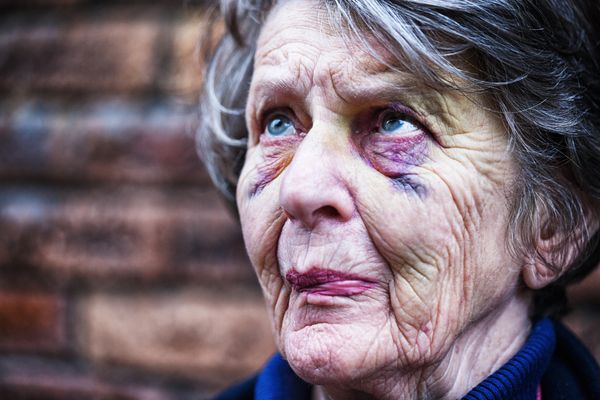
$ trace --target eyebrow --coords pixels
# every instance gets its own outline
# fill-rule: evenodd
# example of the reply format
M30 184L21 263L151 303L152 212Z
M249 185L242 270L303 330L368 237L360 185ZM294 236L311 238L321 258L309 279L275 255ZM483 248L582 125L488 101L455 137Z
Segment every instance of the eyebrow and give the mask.
M400 72L386 71L370 74L366 74L360 79L352 80L349 84L332 77L331 82L336 95L349 105L359 107L363 106L368 107L385 105L391 102L400 102L408 105L417 103L431 112L426 105L431 103L431 100L435 100L435 96L427 96L423 84L419 84L418 80L415 76L408 73L399 77ZM265 109L286 101L300 102L305 106L306 99L310 91L311 87L301 87L302 78L286 73L276 77L261 77L252 83L251 89L255 103L255 111L260 112ZM425 99L429 100L424 102L417 99ZM439 108L437 104L434 108Z
M299 87L298 83L298 79L295 79L290 75L283 78L277 78L263 79L252 82L252 85L250 89L253 93L255 98L260 100L262 99L275 97L277 103L278 97L289 98L304 98L308 95L307 91Z
M364 80L359 84L355 85L351 84L336 85L336 91L347 103L362 103L366 101L370 103L387 103L395 101L399 101L409 103L414 101L416 97L423 97L422 85L419 85L416 79L407 75L407 79L385 79L389 77L396 76L398 73L390 71L366 76Z

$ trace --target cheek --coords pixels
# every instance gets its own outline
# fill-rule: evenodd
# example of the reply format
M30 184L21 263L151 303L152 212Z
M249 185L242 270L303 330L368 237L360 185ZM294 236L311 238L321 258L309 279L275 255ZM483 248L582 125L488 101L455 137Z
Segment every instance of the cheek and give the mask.
M396 185L390 185L389 180L382 179L381 175L371 178L371 186L357 197L362 218L377 249L387 262L395 277L396 288L401 287L405 297L407 293L414 293L419 301L423 300L424 306L428 306L437 301L439 285L448 286L462 283L462 267L466 248L473 239L464 225L465 218L443 178L434 175L426 165L414 165L406 160L421 162L427 157L426 141L418 141L416 146L410 147L417 150L402 157L401 163L394 162L390 156L378 162L385 163L388 173L395 178L405 176L409 177L423 189L415 195L414 191L397 189Z
M412 136L369 136L362 140L364 157L370 163L371 171L370 176L364 176L363 180L370 183L366 190L358 189L358 207L374 242L380 252L389 262L392 269L404 272L403 266L411 266L415 273L431 274L431 268L414 271L417 265L434 264L442 261L437 258L450 254L448 246L460 240L457 236L457 225L462 219L451 193L444 187L444 180L432 173L430 163L426 163L437 149L426 134L420 133Z
M280 233L285 220L278 202L279 188L277 179L269 185L267 183L259 192L255 191L258 179L260 167L265 160L260 148L253 148L247 153L246 161L239 180L236 196L244 240L249 258L262 287L266 302L274 321L275 329L279 329L275 321L280 320L276 307L279 297L287 295L279 271L276 256L276 251Z
M297 137L288 136L280 138L268 138L262 135L258 145L249 149L247 153L245 163L238 184L236 196L244 238L248 254L260 280L272 280L272 276L278 274L276 261L274 257L281 228L285 219L279 201L279 185L276 179L289 164L293 156L298 141Z
M273 229L280 214L277 205L276 188L266 185L257 191L257 179L263 158L258 149L254 149L247 154L245 165L239 178L236 196L239 214L244 240L249 257L259 277L264 270L267 263L266 257L272 244L277 242L277 231Z
M292 135L280 138L269 138L264 135L261 135L258 150L262 153L256 163L255 172L251 178L253 182L248 192L249 197L253 197L262 192L266 186L279 176L292 160L294 152L301 139L296 135Z
M462 217L455 206L451 196L439 191L431 177L427 175L424 168L414 169L415 178L421 186L427 188L427 196L415 196L412 191L400 191L381 178L359 197L361 214L372 239L378 250L389 263L394 272L416 281L418 277L425 278L423 282L433 279L438 267L446 262L455 262L450 256L456 254L462 239L459 225Z
M465 306L467 302L464 289L468 278L463 265L465 248L463 246L465 238L458 227L462 217L451 203L452 198L436 190L435 183L425 177L420 177L428 188L426 199L393 189L387 182L380 182L360 198L363 219L376 248L388 265L393 277L390 287L390 301L391 313L396 321L400 321L398 343L406 363L410 364L441 355L468 318ZM389 201L380 201L383 197Z
M381 177L371 179L372 185L357 196L362 216L373 242L393 273L394 281L390 288L390 299L393 313L399 321L404 321L402 338L408 338L403 344L407 351L418 341L432 348L443 349L451 338L473 320L484 314L513 292L518 278L505 245L508 210L501 186L493 184L485 175L450 160L442 162L440 154L432 154L438 162L434 165L424 165L411 169L428 189L425 198L393 190Z

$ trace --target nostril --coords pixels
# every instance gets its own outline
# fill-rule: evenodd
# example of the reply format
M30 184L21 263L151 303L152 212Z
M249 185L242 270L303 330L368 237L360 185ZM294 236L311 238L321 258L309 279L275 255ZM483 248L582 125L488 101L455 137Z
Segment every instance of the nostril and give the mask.
M324 217L328 218L339 219L341 215L340 214L336 208L332 206L324 206L315 211L316 214L320 214Z

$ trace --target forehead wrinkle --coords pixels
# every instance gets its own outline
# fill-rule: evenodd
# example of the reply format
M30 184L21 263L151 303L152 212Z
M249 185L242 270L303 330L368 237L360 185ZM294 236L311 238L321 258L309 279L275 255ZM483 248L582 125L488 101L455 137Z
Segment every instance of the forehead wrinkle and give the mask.
M277 103L281 97L307 97L312 85L312 71L320 50L311 43L298 41L294 39L278 46L273 46L265 51L258 50L255 57L254 70L250 90L254 95L254 99L259 105L268 102Z
M323 23L316 23L316 18L312 18L309 24L303 22L291 26L283 24L275 18L267 21L268 28L261 33L255 57L254 78L250 89L255 92L254 100L257 109L266 103L285 106L286 100L302 101L302 106L307 110L313 100L329 102L333 109L341 110L344 105L353 108L362 108L371 105L381 106L391 102L401 102L410 107L414 105L425 111L442 108L435 104L437 99L428 98L431 88L424 88L422 80L409 72L403 72L393 66L386 49L374 43L372 50L380 55L376 57L360 43L350 42L338 32L323 29ZM322 38L316 41L311 32Z
M378 61L365 52L350 52L347 46L325 55L317 46L302 47L302 51L307 49L309 54L299 51L298 48L288 49L287 45L269 52L268 58L257 59L254 79L251 88L257 93L256 100L270 98L273 102L285 97L300 97L307 101L315 96L340 101L348 105L364 105L369 102L386 103L397 101L408 103L431 91L431 88L426 89L416 76L407 72L402 72Z
M317 33L320 35L331 36L333 33L329 26L329 21L323 10L321 2L315 2L315 4L309 5L309 1L305 1L302 8L295 10L297 17L294 23L290 24L288 18L276 19L283 12L287 13L285 1L280 1L270 13L257 40L257 51L255 55L255 60L265 64L272 63L276 65L288 59L286 57L294 52L288 52L287 47L293 47L299 44L305 49L313 49L316 55L320 50L319 46L315 44L310 32ZM300 54L304 57L308 54ZM282 50L280 55L278 50ZM275 57L271 56L275 53Z
M287 106L293 103L308 111L318 103L327 103L330 109L343 113L366 108L384 106L394 102L399 102L413 109L419 114L433 116L445 120L449 109L453 109L454 101L435 90L424 87L417 82L417 78L409 74L404 74L394 71L372 74L350 68L344 73L335 68L326 67L318 71L307 66L281 69L281 65L277 67L271 66L256 72L251 88L253 107L257 113L262 112L265 108L275 106Z
M271 105L281 103L287 100L297 101L301 99L304 101L309 95L312 81L308 80L307 67L297 63L295 68L290 68L289 64L284 69L281 65L263 66L255 71L250 90L252 99L256 105L257 111L260 111L267 102Z
M406 102L410 99L415 99L422 91L419 85L414 81L414 77L403 76L400 78L397 72L367 73L353 72L345 76L340 74L336 74L332 75L332 84L336 91L339 97L349 104L358 104L373 103L379 105L396 101L401 101Z
M302 38L294 37L288 38L279 38L277 42L266 48L259 46L256 51L255 58L254 67L257 68L261 66L278 66L287 63L291 60L314 58L318 57L318 55L322 50L316 45L310 41ZM302 52L298 52L297 48L301 48Z
M283 78L263 80L258 81L253 87L253 91L252 100L255 106L255 112L260 113L266 108L280 105L284 106L289 102L303 101L306 97L307 92L303 88L299 87L296 80L293 77L289 76L287 78Z

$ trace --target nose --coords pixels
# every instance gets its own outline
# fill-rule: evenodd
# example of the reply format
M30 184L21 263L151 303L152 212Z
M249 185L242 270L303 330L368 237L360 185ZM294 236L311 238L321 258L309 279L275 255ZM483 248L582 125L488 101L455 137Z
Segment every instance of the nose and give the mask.
M328 221L338 221L343 222L351 219L355 211L354 201L349 191L348 182L348 175L343 172L346 166L343 159L340 155L340 148L334 143L323 140L318 136L318 132L311 131L303 140L297 149L291 162L284 172L280 189L280 202L283 209L291 221L298 223L308 229L314 229L318 224Z

